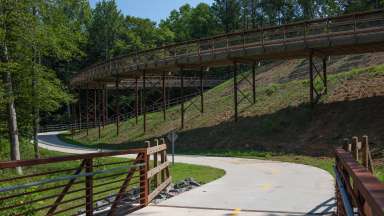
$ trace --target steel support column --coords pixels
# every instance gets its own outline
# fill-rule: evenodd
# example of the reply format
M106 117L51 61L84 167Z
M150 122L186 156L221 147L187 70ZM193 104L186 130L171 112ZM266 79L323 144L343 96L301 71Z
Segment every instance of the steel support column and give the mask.
M93 92L94 92L94 99L93 103L94 101L93 107L94 105L93 109L94 107L94 114L93 118L94 122L93 120L94 124L94 127L96 127L97 123L97 89L95 88Z
M102 94L101 112L102 114L102 127L104 128L105 126L107 117L106 116L106 99L107 101L106 94L106 85L103 85Z
M88 137L89 133L89 91L88 86L87 84L86 93L86 103L85 107L86 113L86 134Z
M98 119L97 118L98 122L98 138L100 141L101 137L101 126L103 125L101 125L103 113L103 100L104 102L103 96L104 92L103 89L100 89L98 92L97 97L99 102L99 106Z
M81 132L82 128L82 111L81 104L82 106L81 100L82 102L81 97L81 93L82 93L81 89L79 89L78 94L78 113L79 121L78 119L79 125L79 132Z
M108 123L109 117L109 102L108 98L109 100L108 92L108 88L106 88L105 91L105 120L106 118L105 122Z
M238 88L237 83L238 85L237 80L237 64L235 61L233 64L234 67L233 72L234 87L233 85L234 89L234 116L236 123L238 119L238 97L237 93Z
M142 106L143 118L143 129L145 134L146 130L146 72L147 71L143 70L142 75L143 82L142 95L142 105L143 107Z
M181 129L185 128L184 127L184 111L185 113L184 104L184 73L183 68L181 68L180 73L180 83L181 91L180 89L181 95Z
M139 95L138 90L138 78L136 75L135 80L135 120L136 124L138 124L139 108L139 97L138 93Z
M314 84L313 67L313 51L310 52L309 61L309 75L310 87L309 91L310 95L310 102L311 106L314 106L315 99L314 98Z
M115 92L116 96L115 104L116 114L116 135L119 136L119 131L120 115L120 103L119 99L120 101L119 84L119 79L120 78L116 77L115 84L116 94Z
M252 65L252 83L253 103L254 105L256 102L256 67L254 62Z
M204 78L203 73L203 69L205 68L201 67L200 70L200 96L201 110L200 108L201 113L204 113L204 89L203 80Z
M165 77L165 72L163 72L162 75L162 95L163 111L163 118L165 122L166 118L166 110L167 106L166 108L167 104L166 97L166 92Z
M310 103L312 107L317 103L323 95L327 94L327 70L326 59L324 56L321 60L322 62L322 71L318 69L318 66L316 66L314 58L314 53L315 52L311 51L309 57L309 70L310 92ZM317 85L320 83L322 86Z
M327 61L325 56L322 60L323 60L323 78L324 90L324 94L327 94L328 92L327 86L328 88L327 81Z

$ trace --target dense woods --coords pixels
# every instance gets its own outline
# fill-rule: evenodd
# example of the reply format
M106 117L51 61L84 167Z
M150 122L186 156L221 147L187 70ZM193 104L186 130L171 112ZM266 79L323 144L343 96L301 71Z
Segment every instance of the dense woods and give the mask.
M384 0L222 0L215 0L212 6L202 3L193 8L187 4L175 10L171 11L170 15L159 23L146 19L125 15L119 10L115 1L111 0L103 0L96 4L95 8L91 8L87 0L0 0L0 73L2 78L0 82L0 152L10 151L10 159L15 160L20 159L20 145L32 145L29 140L35 140L35 157L39 157L37 145L36 135L41 117L48 118L53 111L61 110L54 115L57 121L68 119L66 112L73 98L67 85L70 77L80 69L96 62L107 61L116 56L173 43L222 33L254 28L258 28L268 25L279 25L295 21L336 15L384 7Z

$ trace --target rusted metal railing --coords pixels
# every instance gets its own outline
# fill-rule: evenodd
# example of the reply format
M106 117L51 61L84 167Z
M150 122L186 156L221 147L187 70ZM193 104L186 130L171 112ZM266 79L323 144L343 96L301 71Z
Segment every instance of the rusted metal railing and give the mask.
M166 145L163 138L160 145L157 140L156 146L112 152L105 152L30 160L0 162L0 215L93 215L101 213L107 215L126 214L137 210L145 206L170 184L171 178L168 167L169 163L166 156ZM22 167L24 174L19 175L14 171L16 167ZM157 160L160 154L161 161ZM153 160L153 166L149 160Z
M380 182L372 173L373 170L368 143L368 137L365 135L360 143L357 137L353 137L351 145L347 140L342 148L337 148L335 152L336 160L335 172L336 176L336 190L337 210L336 215L341 216L352 216L356 215L367 216L375 216L384 215L384 184ZM361 152L359 155L359 150L363 150Z

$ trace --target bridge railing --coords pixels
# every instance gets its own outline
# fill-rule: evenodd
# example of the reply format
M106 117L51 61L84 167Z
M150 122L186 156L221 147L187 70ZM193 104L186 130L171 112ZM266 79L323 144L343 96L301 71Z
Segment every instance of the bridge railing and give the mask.
M166 145L163 138L161 145L157 141L156 146L141 148L112 152L105 152L30 160L0 162L0 215L93 215L101 213L105 215L127 214L145 206L150 202L165 188L172 182L168 167L169 163L166 156ZM23 174L17 173L15 168L22 168Z
M166 61L172 60L176 61L179 59L187 57L198 57L198 63L205 56L214 56L218 54L225 53L229 54L234 51L244 50L258 47L264 49L269 46L276 45L286 45L291 43L302 42L305 44L324 38L328 40L347 35L366 33L372 33L376 31L383 31L384 23L384 10L377 10L368 12L351 14L335 17L331 17L299 22L278 26L264 27L238 32L236 32L174 44L117 57L109 62L96 64L81 71L77 76L72 79L72 84L91 81L97 79L122 73L128 70L137 70L138 66L142 66L152 62L155 64Z
M353 140L352 144L346 143L343 148L337 148L335 152L336 160L335 172L336 176L336 190L337 210L336 215L341 216L355 216L353 215L369 216L384 215L384 184L379 181L372 173L373 169L368 146L368 137L363 137L363 142L359 142L356 137ZM361 156L359 159L359 149L361 149Z

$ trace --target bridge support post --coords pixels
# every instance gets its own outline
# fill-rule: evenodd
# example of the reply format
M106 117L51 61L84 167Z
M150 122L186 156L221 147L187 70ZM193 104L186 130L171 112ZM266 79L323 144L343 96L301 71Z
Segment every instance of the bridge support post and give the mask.
M237 83L238 85L237 78L237 62L233 62L234 69L233 70L233 78L234 84L233 82L234 86L233 85L234 89L234 117L236 123L238 120L238 97L237 92L238 94L238 88Z
M138 78L136 75L135 80L135 120L137 126L138 123L139 107L139 95L138 82Z
M313 108L315 104L319 102L320 98L324 95L327 94L327 69L326 58L324 57L320 60L322 60L322 71L319 70L316 65L314 59L314 54L313 49L310 53L309 58L309 71L310 97L310 103L312 108ZM319 86L315 83L318 83L320 82L322 86Z
M98 118L97 113L97 93L98 93L96 88L94 88L93 93L94 93L93 98L93 119L94 127L98 126L97 125L97 118L98 120L97 116Z
M145 134L146 130L146 74L145 70L143 70L142 75L143 82L142 93L142 104L143 120L143 129Z
M183 68L181 68L180 73L180 77L181 91L180 89L181 93L181 129L185 128L184 127L184 111L185 113L184 104L184 72Z
M86 115L86 134L88 137L89 133L89 92L88 83L87 85L86 90L85 94L86 92L86 99L85 97L86 101L85 101L86 103L85 107Z
M107 101L106 94L106 85L103 85L102 94L101 96L102 98L101 110L102 114L102 126L104 129L106 122L106 99Z
M78 115L79 119L78 117L79 127L79 132L83 131L82 130L82 106L81 108L82 104L82 97L81 99L82 94L82 90L80 88L78 91Z
M75 134L76 122L76 104L74 103L73 102L70 106L70 110L69 114L70 112L71 124L72 122L71 127L71 131L72 139Z
M203 73L203 69L205 68L201 67L200 70L200 95L201 103L200 101L201 105L201 113L204 113L204 89L203 80L204 78Z
M115 110L116 108L116 135L119 136L119 132L120 116L120 101L119 84L119 79L116 75L115 85L116 91Z
M327 66L326 57L325 57L321 60L323 60L323 80L324 90L324 94L327 94L328 92L327 86L328 88L327 81Z
M105 123L107 123L109 118L109 101L108 92L109 92L107 88L105 90Z
M309 61L309 77L310 75L309 79L310 83L309 81L310 87L310 103L312 108L314 105L314 85L313 68L313 51L310 52Z
M256 102L256 66L254 62L252 65L252 83L253 103L254 105Z
M100 141L101 137L101 128L102 124L101 124L103 116L103 104L104 98L103 100L104 89L99 89L97 96L99 104L99 110L97 119L98 125L98 138Z
M162 96L163 112L163 120L166 121L166 107L167 105L166 102L167 104L166 99L166 92L165 77L165 73L163 70L162 75Z

